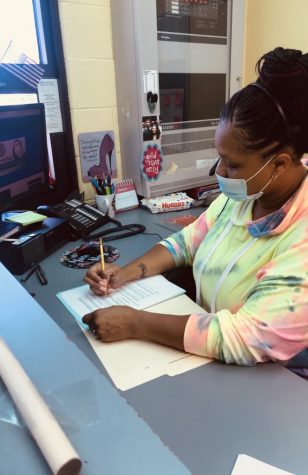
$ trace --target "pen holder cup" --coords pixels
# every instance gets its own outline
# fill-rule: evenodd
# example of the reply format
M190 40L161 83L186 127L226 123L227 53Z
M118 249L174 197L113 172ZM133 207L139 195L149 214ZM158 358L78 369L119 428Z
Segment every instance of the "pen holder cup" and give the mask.
M113 193L114 194L104 195L95 195L95 200L97 208L105 214L112 218L115 214L115 194Z

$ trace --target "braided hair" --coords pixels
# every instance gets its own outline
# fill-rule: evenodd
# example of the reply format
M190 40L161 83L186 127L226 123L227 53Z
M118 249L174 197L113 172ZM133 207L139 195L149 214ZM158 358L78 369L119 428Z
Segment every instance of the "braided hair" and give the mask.
M222 110L220 121L229 122L235 127L240 146L247 152L254 152L267 148L276 141L276 146L266 153L267 156L278 151L288 144L294 151L294 160L299 161L304 152L308 152L308 54L303 54L300 50L277 48L263 55L256 64L256 70L258 77L256 83L250 84L232 96Z

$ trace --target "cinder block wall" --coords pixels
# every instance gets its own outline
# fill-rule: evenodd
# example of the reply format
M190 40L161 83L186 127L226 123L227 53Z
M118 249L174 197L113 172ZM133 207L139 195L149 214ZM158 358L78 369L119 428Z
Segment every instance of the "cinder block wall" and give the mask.
M60 19L67 76L76 159L78 171L80 191L85 191L86 199L93 199L93 191L91 185L82 182L78 139L78 133L103 130L113 130L115 134L117 165L121 177L121 168L116 101L114 64L113 58L110 9L110 0L59 0Z

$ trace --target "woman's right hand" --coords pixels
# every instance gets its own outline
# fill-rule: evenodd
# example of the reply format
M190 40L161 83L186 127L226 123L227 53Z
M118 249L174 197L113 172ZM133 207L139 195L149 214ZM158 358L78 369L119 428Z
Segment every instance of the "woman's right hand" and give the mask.
M115 289L119 287L127 281L127 278L125 277L125 273L122 268L114 264L105 264L105 269L102 273L101 266L100 262L89 268L85 275L84 280L89 285L91 289L95 294L100 296L108 294L109 289Z

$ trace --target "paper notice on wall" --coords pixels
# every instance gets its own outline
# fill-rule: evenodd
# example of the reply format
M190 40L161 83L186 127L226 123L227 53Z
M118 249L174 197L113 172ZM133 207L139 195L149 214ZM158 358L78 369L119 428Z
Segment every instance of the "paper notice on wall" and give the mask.
M58 84L57 79L49 78L51 79L43 79L39 82L38 87L38 91L39 101L44 104L45 108L46 125L46 129L47 133L52 133L63 132L63 126L62 119L59 96Z
M152 92L153 93L158 93L158 71L156 70L144 70L143 75L144 89L144 93Z

